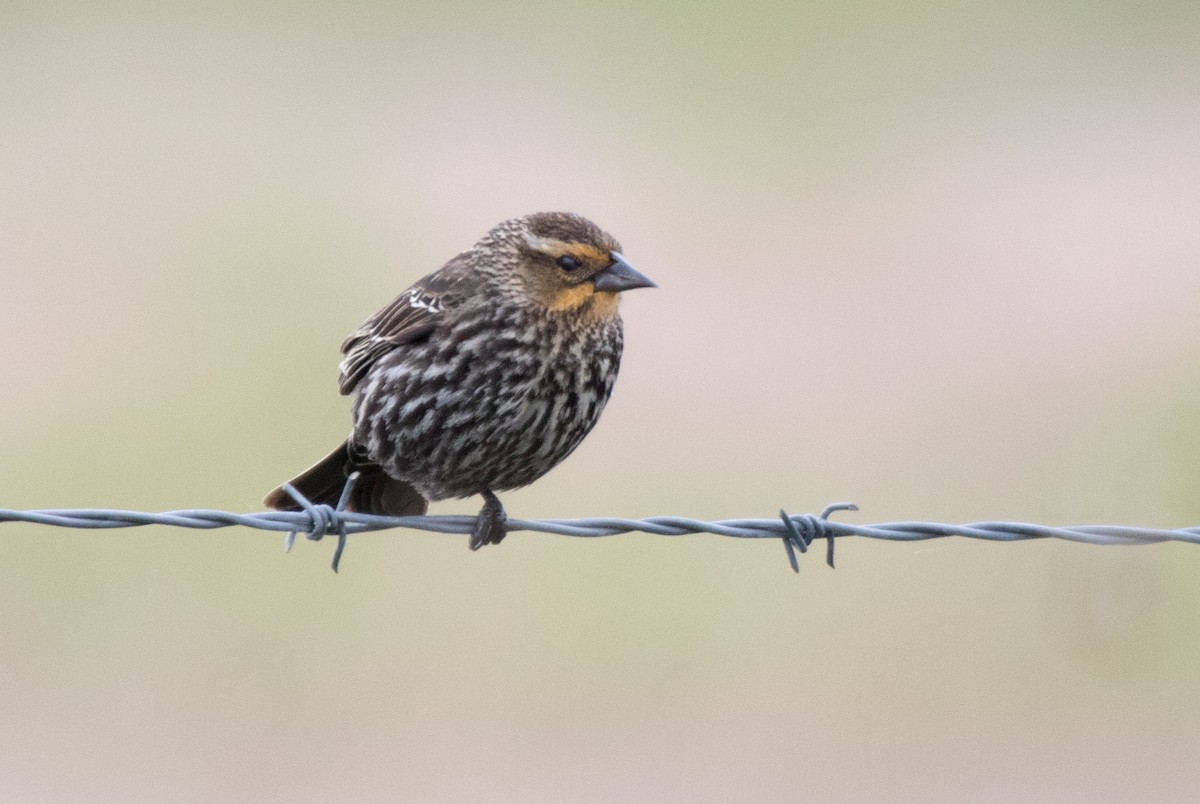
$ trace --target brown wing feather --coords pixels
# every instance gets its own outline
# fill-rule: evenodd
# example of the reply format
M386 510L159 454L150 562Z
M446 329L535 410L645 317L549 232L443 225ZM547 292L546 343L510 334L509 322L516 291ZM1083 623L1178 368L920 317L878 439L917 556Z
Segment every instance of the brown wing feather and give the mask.
M401 346L423 339L433 332L444 315L462 301L467 283L472 277L467 273L465 255L459 255L437 272L420 280L385 307L372 316L346 338L341 348L344 357L340 365L339 389L343 395L351 393L376 362L384 355Z

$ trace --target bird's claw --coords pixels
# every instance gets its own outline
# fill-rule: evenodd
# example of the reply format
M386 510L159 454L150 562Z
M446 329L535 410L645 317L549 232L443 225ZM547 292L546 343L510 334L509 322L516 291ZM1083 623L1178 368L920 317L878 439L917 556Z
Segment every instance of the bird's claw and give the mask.
M485 491L482 495L485 501L471 535L469 545L470 549L474 551L487 544L499 544L507 534L507 515L498 498L490 491Z

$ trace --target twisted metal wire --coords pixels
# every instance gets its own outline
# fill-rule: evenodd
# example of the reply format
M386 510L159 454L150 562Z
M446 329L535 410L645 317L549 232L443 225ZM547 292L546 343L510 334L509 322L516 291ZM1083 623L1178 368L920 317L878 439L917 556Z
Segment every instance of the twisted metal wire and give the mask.
M858 510L852 503L833 503L818 515L781 512L778 519L743 519L704 521L678 516L658 516L639 520L608 517L542 520L507 519L508 531L530 531L578 537L603 537L635 532L674 536L704 533L743 539L774 538L783 541L791 568L799 573L797 551L804 553L815 539L826 539L826 563L833 568L835 540L849 536L896 541L917 541L954 536L1004 542L1038 539L1057 539L1097 545L1134 545L1176 542L1200 544L1200 527L1165 530L1133 526L1095 525L1056 527L1017 522L980 522L957 525L915 521L860 525L829 520L835 512ZM338 538L331 568L337 572L349 535L396 528L460 535L470 535L478 517L461 515L391 517L344 511L357 476L350 477L337 506L311 503L286 483L285 488L303 509L299 511L272 511L248 514L206 509L190 509L156 513L108 509L73 509L17 510L0 509L0 522L21 522L80 529L105 529L157 525L202 529L236 526L286 533L285 548L290 549L298 532L315 542L330 534Z

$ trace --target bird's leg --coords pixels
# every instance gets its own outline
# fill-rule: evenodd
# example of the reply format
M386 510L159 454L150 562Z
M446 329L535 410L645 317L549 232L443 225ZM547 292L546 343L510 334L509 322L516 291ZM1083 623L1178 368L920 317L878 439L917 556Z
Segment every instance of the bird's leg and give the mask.
M500 501L492 491L486 489L481 495L485 501L473 530L469 544L471 550L477 550L485 544L499 544L505 537L507 533L507 515Z

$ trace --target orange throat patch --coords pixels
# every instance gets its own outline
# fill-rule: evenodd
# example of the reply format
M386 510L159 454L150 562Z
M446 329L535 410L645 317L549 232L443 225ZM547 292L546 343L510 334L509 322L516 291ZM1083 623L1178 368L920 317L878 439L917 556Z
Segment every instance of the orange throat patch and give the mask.
M596 292L590 282L586 282L580 285L561 291L552 302L550 309L557 312L577 311L597 319L606 319L616 315L618 303L618 294L611 292Z

